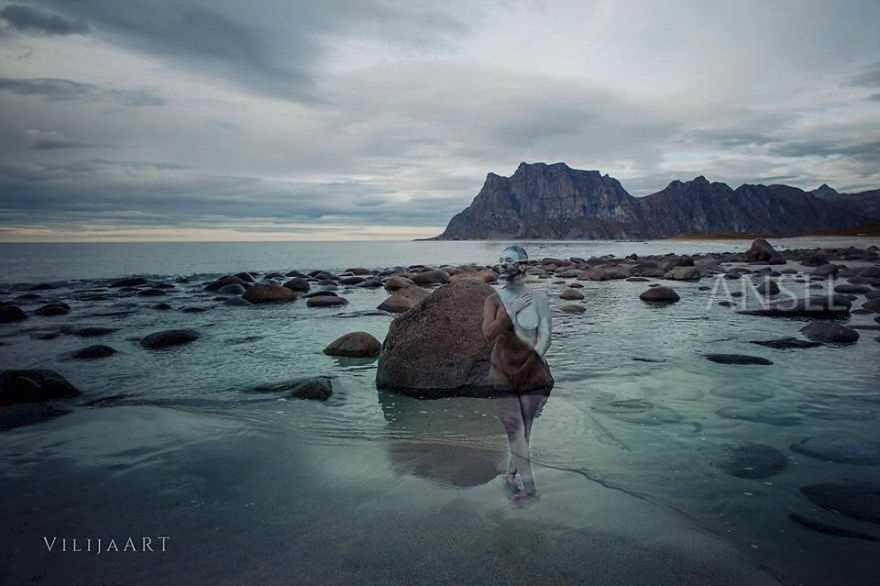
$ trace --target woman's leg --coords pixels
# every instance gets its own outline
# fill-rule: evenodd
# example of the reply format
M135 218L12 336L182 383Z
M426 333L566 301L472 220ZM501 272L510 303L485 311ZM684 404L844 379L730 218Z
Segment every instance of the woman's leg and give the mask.
M528 446L525 437L525 424L522 418L522 412L519 399L515 394L507 393L495 399L499 418L504 426L508 441L509 453L505 481L516 489L515 476L518 472L522 473L523 467L529 461L522 456L528 452Z
M526 494L531 495L536 494L536 489L531 467L530 438L533 425L536 414L547 400L548 394L542 392L534 393L526 393L518 396L518 400L521 412L521 416L523 423L523 437L525 444L524 452L522 452L523 460L518 466Z

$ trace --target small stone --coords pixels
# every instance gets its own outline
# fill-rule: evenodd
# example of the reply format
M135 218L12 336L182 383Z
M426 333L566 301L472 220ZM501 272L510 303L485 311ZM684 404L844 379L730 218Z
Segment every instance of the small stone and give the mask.
M704 357L709 360L721 364L748 365L772 365L773 362L765 358L756 356L733 354L705 354Z
M584 294L574 289L569 287L565 289L560 293L559 298L566 300L580 300L584 299Z
M336 295L320 294L320 295L309 297L307 302L307 306L312 307L323 307L344 305L348 303L347 299Z
M644 292L640 295L640 299L645 302L652 303L673 303L679 301L680 299L679 295L672 289L667 287L655 287Z
M81 349L71 354L72 358L80 360L91 360L103 358L111 356L116 353L114 348L104 345L93 345Z
M196 340L200 337L199 333L193 330L187 329L176 329L157 332L144 337L140 342L143 347L154 350L169 347L187 344Z
M324 348L323 352L328 355L334 356L353 357L371 357L378 356L381 350L381 343L373 336L367 332L359 331L346 334L338 338Z
M50 303L39 308L33 313L45 317L65 315L70 312L70 306L65 303Z

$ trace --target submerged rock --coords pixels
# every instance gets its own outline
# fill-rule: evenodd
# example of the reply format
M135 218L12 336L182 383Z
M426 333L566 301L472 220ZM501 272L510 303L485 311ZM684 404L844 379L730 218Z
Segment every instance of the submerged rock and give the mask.
M859 337L859 332L853 329L834 322L822 321L814 321L800 330L808 339L819 342L837 344L849 344L858 341Z
M586 311L586 307L580 304L566 304L559 307L560 311L567 313L574 314L581 314Z
M797 300L787 299L772 303L765 308L741 310L737 313L744 315L749 315L771 317L844 317L849 314L852 302L842 295L822 296L813 296Z
M763 357L735 354L705 354L704 357L709 360L721 364L750 365L772 365L773 362Z
M567 300L580 300L584 299L584 295L580 292L575 289L569 287L563 290L559 295L560 299Z
M822 483L804 486L800 490L802 494L815 504L822 508L857 520L880 524L880 484L872 483L852 482L854 483Z
M338 338L325 347L323 351L326 355L349 357L373 357L378 356L381 349L381 343L373 336L367 332L359 331L346 334Z
M328 377L308 377L281 382L261 385L249 390L249 392L262 393L287 393L287 396L295 398L319 400L327 400L332 394L332 380Z
M10 323L22 321L28 318L24 311L15 305L3 304L0 307L0 323Z
M15 428L35 424L71 413L73 411L65 407L54 404L40 403L23 403L19 404L7 405L0 408L0 431L4 431Z
M784 427L800 425L802 421L801 417L784 413L775 413L763 407L750 407L731 406L720 409L716 411L717 415L726 419L733 419Z
M673 303L679 301L680 299L679 295L671 288L658 286L650 289L644 292L640 295L640 299L645 302L652 303Z
M72 353L71 357L75 359L84 360L91 360L103 358L111 356L116 353L116 350L109 346L99 344L86 347Z
M856 465L880 465L880 441L830 434L805 439L790 446L793 451L819 460Z
M97 337L109 335L118 331L118 328L114 328L94 326L87 326L78 328L62 327L62 332L66 334L73 335L79 337Z
M809 341L791 337L778 338L780 339L757 341L751 341L750 343L776 349L801 349L817 347L823 345L821 342Z
M153 333L143 338L140 343L144 348L153 349L159 349L181 345L193 342L200 337L199 333L194 330L188 329L174 329Z
M0 402L9 403L31 402L52 399L69 398L78 396L80 392L59 373L48 369L22 369L18 370L6 370L0 373Z
M34 314L46 317L65 315L70 312L70 307L68 304L59 302L60 303L51 303L43 306L34 311Z
M115 288L136 287L145 285L149 282L145 278L139 277L131 277L129 278L125 278L114 281L110 284L110 287Z
M324 377L316 377L297 384L290 392L289 396L294 398L326 401L333 393L331 379Z
M728 448L725 456L715 464L731 476L748 479L761 479L769 477L785 469L787 462L786 456L780 451L770 446L753 443L748 443Z
M862 532L830 525L793 512L789 514L789 518L796 523L802 526L822 534L875 542L880 540L878 537Z

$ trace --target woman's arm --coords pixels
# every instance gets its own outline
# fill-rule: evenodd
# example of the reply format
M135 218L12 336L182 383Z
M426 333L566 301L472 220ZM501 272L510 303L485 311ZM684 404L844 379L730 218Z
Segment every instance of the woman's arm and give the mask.
M486 298L483 307L482 332L487 342L491 342L508 327L507 323L509 319L506 313L500 306L493 295Z
M536 344L535 349L536 353L543 358L551 344L552 333L551 312L548 300L543 293L535 294L533 301L536 305L539 319L539 324Z

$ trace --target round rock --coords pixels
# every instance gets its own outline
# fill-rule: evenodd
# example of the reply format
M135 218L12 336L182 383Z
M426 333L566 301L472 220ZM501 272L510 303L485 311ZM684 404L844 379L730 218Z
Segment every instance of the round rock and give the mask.
M323 351L326 355L349 357L373 357L378 356L381 350L381 342L369 333L361 331L346 334L338 338L325 347Z
M647 290L640 295L640 299L645 302L652 303L673 303L679 301L680 299L679 295L671 288L658 286Z
M800 330L808 339L818 342L838 344L848 344L856 342L859 338L859 332L853 329L834 322L824 321L814 321Z
M187 344L197 340L200 336L198 332L190 329L176 329L157 332L144 337L140 342L143 347L150 349L159 349Z

